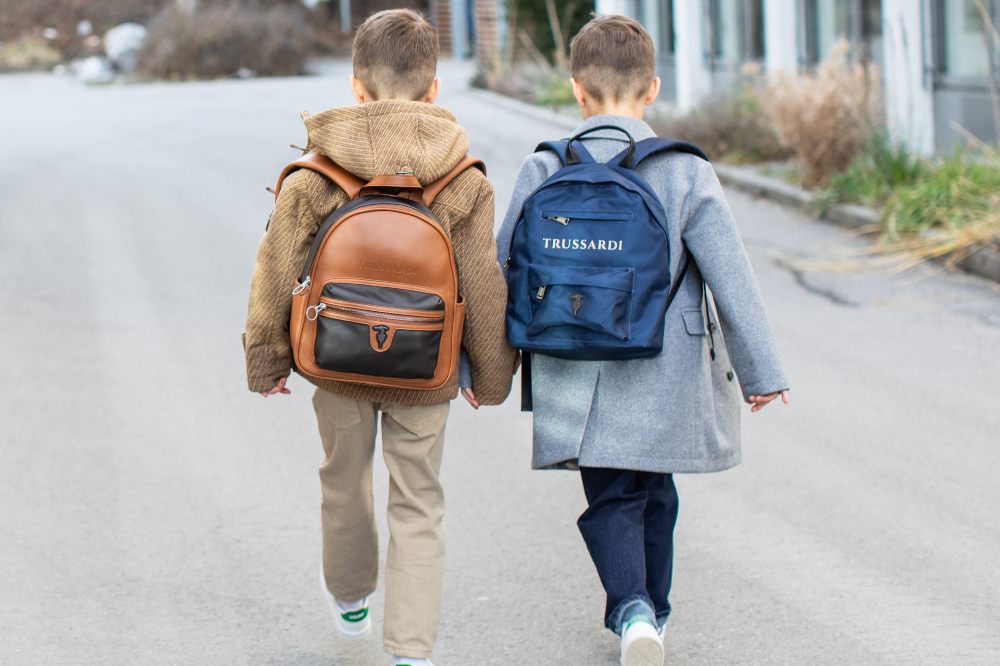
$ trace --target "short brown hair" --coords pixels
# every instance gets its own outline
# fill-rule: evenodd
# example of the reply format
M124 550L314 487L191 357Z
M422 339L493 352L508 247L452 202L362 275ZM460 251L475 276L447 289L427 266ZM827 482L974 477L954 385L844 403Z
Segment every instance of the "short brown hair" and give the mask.
M596 16L581 28L571 43L571 68L573 77L596 102L604 102L607 98L614 102L630 101L645 95L655 76L655 54L652 39L640 23L628 17L618 15Z
M353 73L376 99L392 98L418 100L424 96L430 88L435 78L439 48L437 31L420 13L407 9L394 9L377 12L364 21L355 34L352 49Z

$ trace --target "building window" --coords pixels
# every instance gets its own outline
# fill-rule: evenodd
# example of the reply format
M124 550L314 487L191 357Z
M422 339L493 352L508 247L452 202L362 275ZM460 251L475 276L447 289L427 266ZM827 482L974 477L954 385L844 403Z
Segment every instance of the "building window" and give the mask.
M673 27L674 0L641 0L635 3L635 13L630 15L634 17L645 26L653 41L658 56L662 61L671 58L675 55L675 37Z
M676 39L673 20L674 12L674 0L665 0L663 8L661 12L660 31L660 42L657 46L661 54L672 56L676 54Z
M815 64L827 58L839 42L851 40L852 12L852 4L841 0L806 0L804 9L806 48L806 57L808 64Z
M955 79L970 80L986 79L990 70L990 57L996 57L995 51L990 47L985 25L974 0L936 0L934 8L935 32L938 37L937 44L937 68L939 72ZM987 0L986 4L995 23L998 13L998 3Z
M711 0L709 4L709 21L711 28L711 54L714 61L725 63L739 63L750 61L762 60L764 56L763 0Z
M881 0L801 0L800 13L803 23L804 46L803 64L813 66L830 56L837 44L843 42L847 43L850 50L849 55L861 60L879 59L881 32Z

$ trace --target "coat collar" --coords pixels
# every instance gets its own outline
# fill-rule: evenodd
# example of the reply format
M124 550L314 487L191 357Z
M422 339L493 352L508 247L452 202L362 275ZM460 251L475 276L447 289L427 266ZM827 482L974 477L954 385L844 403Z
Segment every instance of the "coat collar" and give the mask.
M626 130L638 141L656 136L655 132L645 121L628 116L616 115L597 115L589 118L577 127L570 136L575 135L582 131L602 125L612 125ZM608 130L596 132L586 138L607 138L624 140L625 136L618 132Z

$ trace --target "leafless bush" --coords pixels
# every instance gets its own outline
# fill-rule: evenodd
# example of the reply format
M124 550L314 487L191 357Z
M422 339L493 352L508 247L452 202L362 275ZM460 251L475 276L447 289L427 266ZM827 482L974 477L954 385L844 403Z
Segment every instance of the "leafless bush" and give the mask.
M780 75L761 91L760 101L776 131L783 146L792 151L804 169L802 181L807 188L824 185L833 174L846 168L859 153L871 135L878 116L879 102L877 72L869 65L851 64L846 61L846 48L841 48L813 72L797 76Z
M654 119L650 122L659 135L692 142L696 144L712 158L737 163L750 163L786 159L790 152L782 146L767 117L762 113L756 92L747 84L728 93L715 95L687 115L664 119Z
M309 32L302 13L286 7L267 8L232 4L219 6L209 6L190 15L172 8L167 9L154 19L139 59L139 71L146 76L171 79L216 78L232 76L242 69L252 70L257 75L294 75L302 72L311 44Z

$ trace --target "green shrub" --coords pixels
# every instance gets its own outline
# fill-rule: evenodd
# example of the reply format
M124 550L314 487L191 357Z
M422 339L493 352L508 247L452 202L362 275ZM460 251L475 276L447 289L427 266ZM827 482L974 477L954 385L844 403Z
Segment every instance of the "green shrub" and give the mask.
M549 79L538 86L534 96L534 102L539 105L546 106L558 107L576 104L576 100L573 94L572 86L569 80L569 74L561 75L557 74L552 75Z
M884 218L886 234L891 237L933 229L956 230L979 222L990 215L1000 204L1000 152L994 149L979 153L957 150L939 163L929 168L910 183L899 187L887 201Z
M172 79L218 78L232 76L241 69L250 69L257 75L274 76L301 74L311 45L308 28L302 12L281 6L267 8L250 5L209 5L192 15L170 8L158 15L149 26L149 33L139 59L139 72L149 77Z
M661 121L652 121L658 135L689 141L696 144L713 159L737 163L751 163L785 159L790 155L790 151L782 147L774 130L769 124L753 89L749 86L743 86L728 94L714 96L687 115Z
M881 208L897 188L914 184L929 170L927 162L911 153L905 145L892 143L884 134L878 134L867 143L861 154L850 163L846 169L831 176L827 187L818 198L818 205L822 211L838 203L857 203Z

